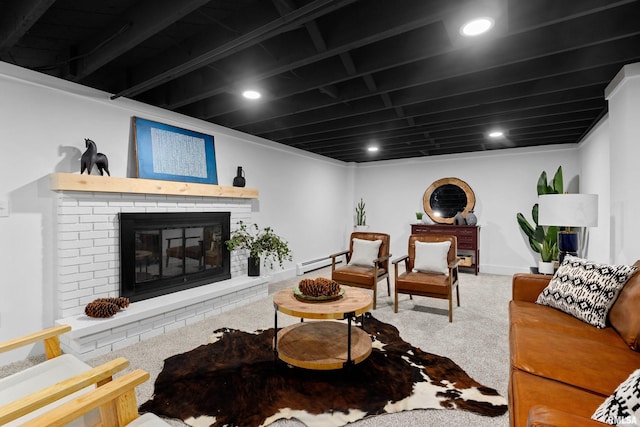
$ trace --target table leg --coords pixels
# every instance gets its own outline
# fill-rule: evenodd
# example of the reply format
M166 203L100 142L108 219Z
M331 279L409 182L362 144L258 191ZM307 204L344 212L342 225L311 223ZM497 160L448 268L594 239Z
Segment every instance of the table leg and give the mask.
M275 304L274 307L274 338L273 343L274 359L274 363L277 363L278 359L277 343L278 331L278 308Z

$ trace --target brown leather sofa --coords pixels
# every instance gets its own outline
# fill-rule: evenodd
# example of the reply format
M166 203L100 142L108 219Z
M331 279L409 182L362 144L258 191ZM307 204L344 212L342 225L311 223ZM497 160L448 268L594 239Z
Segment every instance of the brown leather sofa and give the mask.
M512 300L509 305L510 327L510 367L509 402L511 426L604 426L608 425L590 419L591 415L640 364L640 273L636 273L626 284L609 313L607 328L599 329L558 310L534 303L538 296L551 280L551 276L528 274L515 274L512 283Z

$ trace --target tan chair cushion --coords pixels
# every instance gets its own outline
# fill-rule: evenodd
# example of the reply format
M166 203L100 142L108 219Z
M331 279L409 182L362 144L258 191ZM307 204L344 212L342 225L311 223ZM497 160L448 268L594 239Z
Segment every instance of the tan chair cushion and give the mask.
M620 293L617 300L609 312L609 322L620 335L628 346L633 350L640 351L640 271L630 278ZM640 267L640 260L633 264Z
M395 282L395 286L399 292L409 293L406 291L412 291L437 294L448 295L449 291L449 277L444 275L428 274L417 272L410 272L399 275Z
M357 265L348 265L336 269L332 275L332 279L339 282L346 282L367 285L371 287L376 283L373 279L374 270L373 267L368 267ZM386 274L386 270L382 268L378 268L378 275L379 277Z

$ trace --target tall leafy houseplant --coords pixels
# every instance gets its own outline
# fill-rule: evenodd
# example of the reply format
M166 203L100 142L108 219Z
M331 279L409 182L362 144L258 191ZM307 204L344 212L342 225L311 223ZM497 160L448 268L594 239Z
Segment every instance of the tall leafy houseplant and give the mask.
M259 275L260 259L263 258L263 265L272 268L276 260L282 268L285 260L292 261L292 254L287 241L274 233L272 227L267 227L260 229L257 224L248 225L240 221L237 229L232 231L229 239L226 244L229 251L240 250L245 250L249 252L249 269L250 273L257 269L257 274L248 274L251 275Z
M539 253L543 262L551 262L558 258L558 247L557 242L558 226L550 226L546 227L538 225L538 205L536 202L532 209L532 217L534 225L530 224L522 213L517 213L517 222L527 237L531 248L534 252ZM537 192L538 196L545 194L563 194L563 180L562 167L560 166L556 172L551 182L548 182L546 171L542 172L537 183Z

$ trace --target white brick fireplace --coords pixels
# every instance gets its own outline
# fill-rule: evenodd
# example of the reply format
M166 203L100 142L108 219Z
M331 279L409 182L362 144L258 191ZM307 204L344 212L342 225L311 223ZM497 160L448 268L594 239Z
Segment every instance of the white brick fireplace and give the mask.
M246 258L231 254L231 279L133 303L125 310L108 319L95 319L84 315L84 306L96 298L118 296L120 278L118 213L123 212L142 213L161 212L230 212L232 230L238 221L251 222L251 198L237 197L203 196L193 191L185 191L197 195L150 194L138 189L133 192L121 191L90 191L91 185L80 191L61 190L52 176L52 189L57 191L55 208L57 249L56 270L56 324L71 324L73 330L62 337L63 350L86 360L161 334L265 297L268 293L268 281L264 278L250 278L246 275L247 267ZM83 184L99 179L108 180L109 178L84 176ZM234 189L223 193L234 195ZM78 180L79 174L72 179Z

